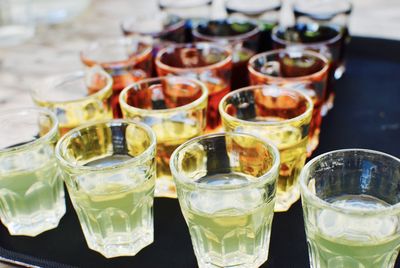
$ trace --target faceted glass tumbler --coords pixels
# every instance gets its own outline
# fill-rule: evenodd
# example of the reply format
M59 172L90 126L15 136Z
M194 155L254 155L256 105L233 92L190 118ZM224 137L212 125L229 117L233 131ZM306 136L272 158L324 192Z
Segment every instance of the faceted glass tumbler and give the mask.
M120 256L132 256L153 242L153 206L155 178L155 157L156 143L155 136L151 129L143 124L120 120L93 123L77 128L69 132L61 138L56 147L56 156L73 205L78 217L89 248L99 252L108 258Z
M380 152L361 149L349 149L325 153L311 160L304 168L301 174L300 183L304 217L311 267L315 268L336 267L362 268L383 267L389 268L394 266L400 247L400 197L399 193L400 171L400 159Z
M197 137L185 143L176 149L172 155L170 164L177 188L179 203L190 232L194 250L200 267L258 267L267 260L269 245L271 226L275 201L276 185L279 167L279 153L274 146L259 138L248 134L234 133L223 133Z
M43 108L25 108L16 110L2 111L0 115L0 164L0 217L2 222L8 229L11 235L18 235L35 236L47 230L57 227L61 218L65 213L64 189L54 154L54 148L58 138L58 121L54 114Z

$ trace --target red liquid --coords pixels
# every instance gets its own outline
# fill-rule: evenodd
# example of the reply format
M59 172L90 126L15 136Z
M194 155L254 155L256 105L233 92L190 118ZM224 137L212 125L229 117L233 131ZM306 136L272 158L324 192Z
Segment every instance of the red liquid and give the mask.
M209 89L210 93L209 94L208 102L207 121L207 125L206 132L212 132L217 129L221 126L221 118L218 110L219 104L221 100L224 96L230 92L230 87L226 87L224 88L223 88L218 91L213 92Z

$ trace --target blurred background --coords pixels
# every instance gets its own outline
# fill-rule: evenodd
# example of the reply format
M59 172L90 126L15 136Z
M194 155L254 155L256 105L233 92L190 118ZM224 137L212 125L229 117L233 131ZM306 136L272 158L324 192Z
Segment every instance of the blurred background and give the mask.
M26 33L32 36L20 44L0 47L0 108L6 108L30 105L31 101L28 92L29 86L37 79L41 77L82 68L79 56L79 52L91 41L95 39L122 35L120 24L122 19L139 14L151 14L156 12L158 8L156 0L57 0L31 0L32 9L37 22L35 31ZM363 36L393 39L400 39L400 0L352 0L354 7L350 19L350 34L356 36ZM282 24L290 24L293 20L293 15L291 11L291 0L283 0L283 5L280 20ZM223 6L223 0L215 0L212 17L217 18L226 16ZM54 12L49 16L49 11L57 8L58 3L65 5L67 12ZM4 12L4 5L18 1L22 3L29 0L0 0L0 5L3 5L0 12Z

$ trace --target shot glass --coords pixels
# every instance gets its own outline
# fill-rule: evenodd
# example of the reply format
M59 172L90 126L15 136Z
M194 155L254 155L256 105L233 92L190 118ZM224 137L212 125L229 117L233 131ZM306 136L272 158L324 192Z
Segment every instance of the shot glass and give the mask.
M400 176L400 159L380 152L360 149L348 149L329 152L319 156L308 162L301 173L300 182L303 210L311 267L361 267L365 268L380 267L390 268L394 267L400 246L400 200L398 188Z
M280 212L287 211L293 203L299 199L298 177L306 159L306 147L308 140L308 135L312 113L313 104L310 98L300 91L286 89L273 86L265 86L259 85L240 89L230 93L222 99L219 108L222 119L222 123L225 131L230 132L239 132L252 133L270 141L279 149L280 157L280 168L277 186L277 198L275 206L275 211Z
M120 92L127 86L142 79L151 77L152 57L152 41L148 38L136 36L128 37L95 41L81 52L81 60L86 66L91 67L95 65L99 65L111 75L114 81L113 86L112 106L114 118L120 118L122 115L118 101Z
M31 0L0 0L0 47L7 47L16 45L21 43L25 41L34 36L35 28L33 20L33 16L31 8Z
M89 248L98 252L108 258L120 256L131 256L136 254L142 249L153 242L153 201L156 172L155 161L156 139L151 129L145 125L124 120L110 120L86 125L75 129L69 132L60 139L56 147L56 156L74 208L78 216L82 230Z
M326 92L329 64L328 59L316 52L288 48L286 49L275 50L254 56L249 62L248 68L252 85L276 85L281 87L292 88L302 91L312 99L314 106L312 119L309 132L309 140L307 146L308 157L317 148L319 141L320 128L322 120L322 107L324 103Z
M327 92L324 103L323 112L324 116L327 112L327 111L333 108L335 93L334 85L336 72L343 64L343 58L341 58L343 48L342 44L343 40L343 33L338 25L319 25L312 23L314 24L296 24L290 27L275 27L272 32L272 37L274 48L284 48L293 46L315 51L327 57L330 62L330 67L328 75L328 81Z
M270 1L258 0L247 1L239 0L225 0L225 9L228 14L229 18L244 18L253 20L257 23L261 31L259 43L258 52L263 52L268 51L272 49L272 45L271 34L272 30L279 22L279 17L282 4L280 0L268 0Z
M339 60L340 64L335 71L335 78L340 79L345 71L345 55L346 47L350 41L349 26L348 28L349 18L352 12L353 7L350 0L296 0L293 5L294 16L297 23L305 23L321 25L335 25L341 28L342 36L341 43L342 47L340 51Z
M221 124L220 116L218 112L218 105L223 96L230 92L230 85L232 65L232 55L231 50L223 46L204 42L181 45L171 45L166 48L161 50L157 55L156 60L157 72L159 76L171 76L169 75L183 76L198 79L206 85L209 93L208 98L207 127L206 131L211 132L217 131Z
M83 124L100 120L108 119L112 119L111 99L112 97L112 85L113 81L110 75L98 67L94 67L86 72L79 71L58 76L50 77L38 83L32 88L31 93L32 98L35 104L40 107L44 107L49 109L55 113L59 122L59 129L62 136L70 130Z
M199 267L258 267L267 260L276 189L276 180L278 176L279 162L279 153L273 145L255 136L241 133L222 133L197 137L181 145L172 155L170 165L177 187L179 203L190 232L192 243Z
M46 109L36 108L27 108L23 109L2 111L0 115L0 157L0 218L3 224L7 227L10 234L15 235L35 236L43 232L57 227L61 218L65 213L65 205L63 184L58 172L54 151L55 144L58 138L58 124L55 115Z
M257 53L260 31L257 25L249 20L237 19L220 19L218 20L209 20L201 22L192 30L192 33L195 41L203 41L216 43L230 47L232 51L232 58L233 62L231 84L231 90L233 90L250 85L247 70L247 65L248 61L253 55Z
M123 90L120 96L120 103L124 119L125 118L142 121L151 127L155 133L157 138L157 175L155 193L155 197L167 197L176 198L176 188L169 167L170 158L173 151L180 145L188 140L200 135L204 132L206 125L206 114L208 91L204 84L196 80L183 77L174 77L170 77L156 78L143 80L128 87Z

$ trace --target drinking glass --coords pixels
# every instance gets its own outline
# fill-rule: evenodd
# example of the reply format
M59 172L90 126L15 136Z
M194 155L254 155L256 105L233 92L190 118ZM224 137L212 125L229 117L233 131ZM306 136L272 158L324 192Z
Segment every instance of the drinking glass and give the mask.
M219 43L217 44L228 46L232 49L232 57L233 65L232 69L231 88L233 90L250 85L247 72L247 65L248 61L253 55L257 53L260 31L257 25L249 20L237 19L220 19L218 20L207 20L199 23L192 31L193 36L195 41L205 41Z
M33 21L33 16L31 8L31 0L0 0L0 47L13 46L21 43L34 36L35 31L35 27Z
M197 137L185 143L176 149L172 155L170 165L177 187L179 203L191 235L192 243L199 267L258 267L268 259L269 244L279 165L279 153L273 145L255 136L241 133L222 133Z
M111 107L112 85L113 82L111 76L102 69L98 67L94 67L86 72L80 71L70 73L63 75L56 76L45 79L34 86L31 91L31 95L33 100L37 106L48 108L55 113L58 119L60 132L62 136L71 129L86 123L106 119L112 119L112 113Z
M279 23L279 17L282 4L280 0L253 0L249 1L237 0L225 0L225 9L228 14L229 18L244 18L253 20L257 23L261 31L258 52L262 52L272 50L271 30Z
M0 114L0 162L0 219L7 228L11 235L35 236L43 232L57 227L61 218L65 213L65 205L63 184L58 172L54 151L55 144L58 138L58 125L56 116L46 109L38 108L26 108L22 109L3 111Z
M339 60L340 64L335 71L335 78L340 79L345 71L345 55L346 47L350 41L350 36L348 28L349 20L353 8L350 0L296 0L293 5L294 16L297 23L312 23L320 25L337 25L342 30L342 38L341 43L342 47L340 51Z
M312 119L309 132L309 140L307 146L307 151L309 156L317 148L319 141L320 128L322 120L322 108L326 92L327 81L329 66L328 60L322 55L312 51L307 51L290 48L286 49L275 50L254 56L249 62L249 69L251 85L260 85L264 84L271 85L277 85L282 87L293 88L301 91L307 95L312 99L314 106Z
M287 211L293 203L299 199L298 177L306 159L306 148L313 106L311 99L306 95L299 91L271 86L259 85L240 89L230 93L222 99L219 108L222 119L222 123L225 131L253 133L270 141L279 149L281 162L277 187L277 198L275 206L275 211Z
M300 176L300 185L304 217L311 267L356 267L360 268L393 267L400 248L400 198L398 188L400 177L400 159L380 152L361 149L345 149L326 153L311 160L303 169Z
M272 38L275 48L297 47L315 51L327 57L330 62L330 69L328 75L328 81L327 92L324 103L323 112L322 110L324 116L328 110L332 109L335 95L334 83L335 81L335 73L343 64L343 58L341 58L343 48L342 44L343 40L343 33L338 25L319 25L312 23L314 24L295 24L294 26L286 27L275 27L272 32Z
M171 154L179 145L190 139L200 135L204 132L206 125L206 114L208 91L204 84L196 80L183 77L174 77L170 77L156 78L143 80L130 86L123 90L120 96L120 103L124 118L132 119L141 121L150 126L156 134L157 140L157 174L155 196L176 198L176 190L170 170L169 165Z
M156 60L157 72L159 76L167 76L172 75L183 76L198 79L206 85L209 93L208 100L207 123L207 132L216 131L222 125L218 111L218 105L223 96L227 94L230 90L230 84L232 64L232 56L231 50L225 47L210 43L202 42L193 44L171 45L161 50L157 55Z
M145 125L124 120L110 120L90 124L74 129L62 137L56 145L56 156L74 208L78 216L81 227L89 248L98 252L108 258L120 256L131 256L136 254L142 249L153 242L153 201L156 172L155 161L156 139L151 129Z
M95 65L99 65L111 75L114 81L113 86L112 104L113 114L115 118L120 118L122 115L118 102L120 93L124 88L132 83L151 76L152 58L152 47L150 38L134 36L120 38L110 39L96 41L92 43L85 49L81 53L81 60L86 66L91 67Z

